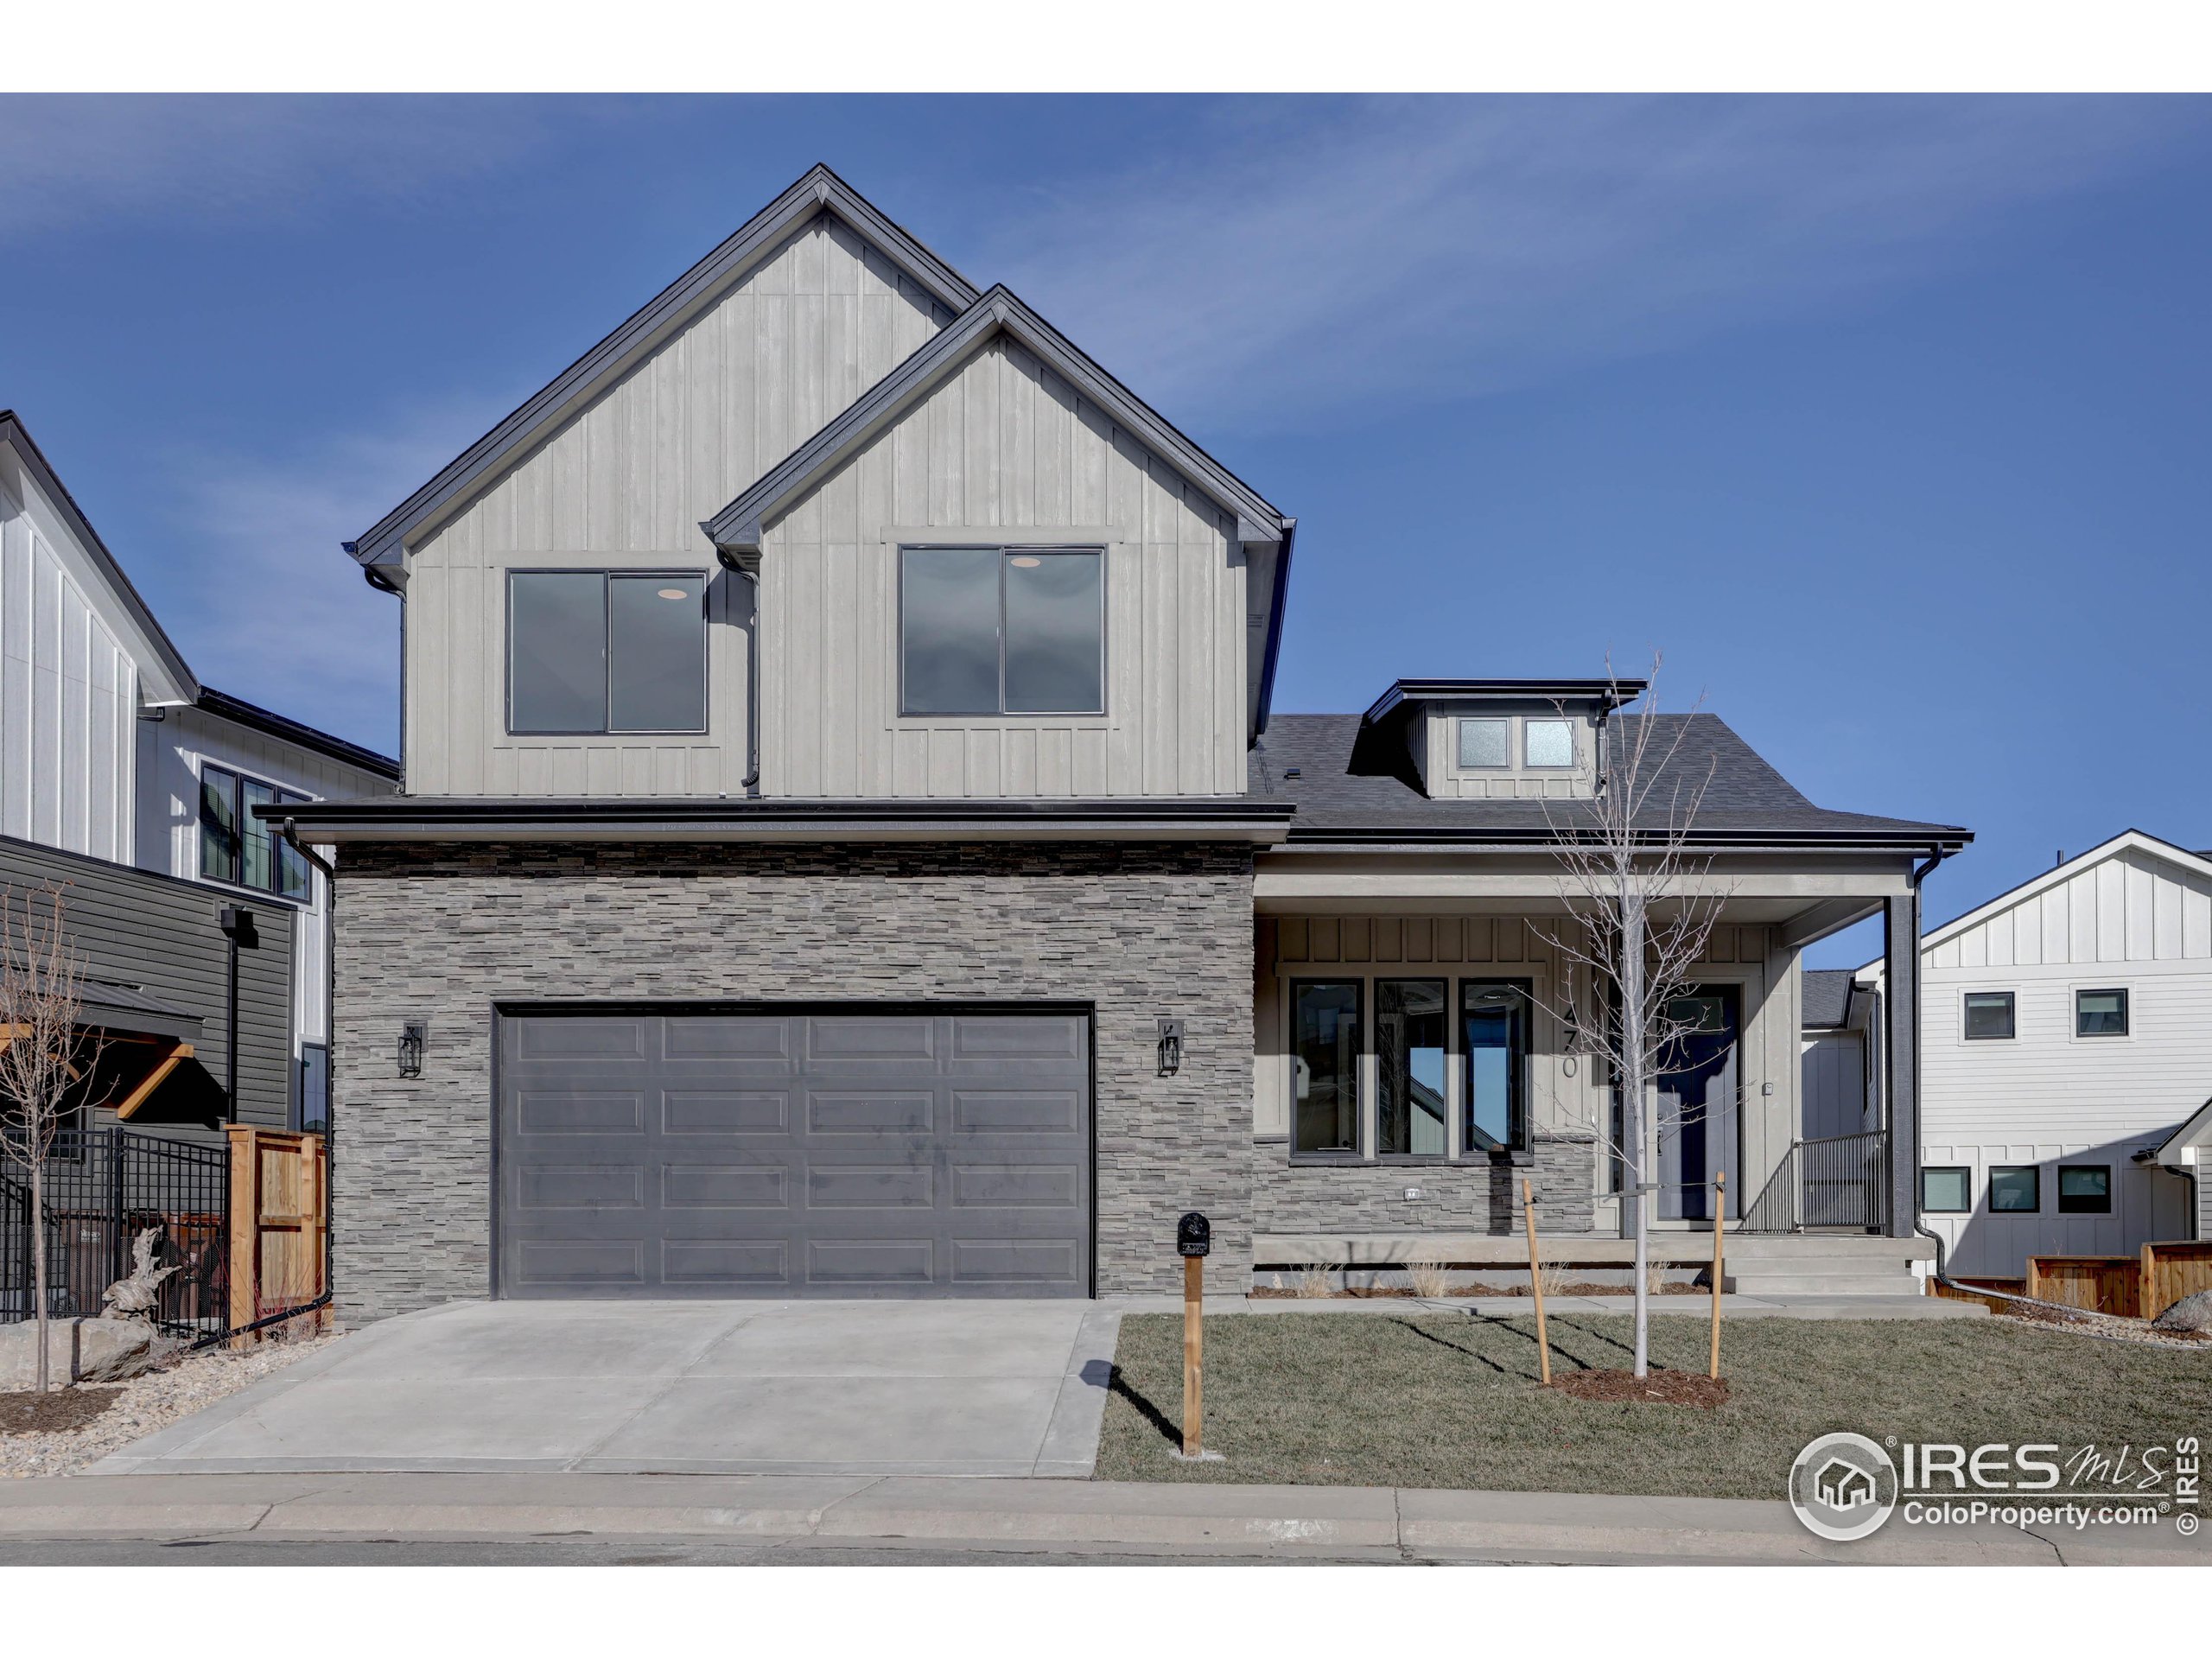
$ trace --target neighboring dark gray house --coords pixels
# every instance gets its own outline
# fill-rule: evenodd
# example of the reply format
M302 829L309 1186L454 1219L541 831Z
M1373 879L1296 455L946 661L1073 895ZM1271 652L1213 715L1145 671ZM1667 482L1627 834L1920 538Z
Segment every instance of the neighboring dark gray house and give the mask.
M1622 1226L1600 1079L1568 1052L1553 1013L1584 997L1530 925L1560 912L1547 810L1590 797L1634 686L1469 678L1398 681L1362 715L1271 714L1295 524L1003 289L979 289L825 169L817 168L347 548L404 607L404 786L397 797L299 806L302 831L340 849L336 1294L356 1316L474 1296L1077 1296L1173 1285L1178 1214L1205 1211L1226 1281L1298 1259L1510 1261L1510 1205L1524 1173L1541 1181L1548 1225L1605 1260ZM1693 716L1681 753L1713 783L1696 840L1728 893L1658 1144L1662 1235L1707 1230L1707 1178L1724 1167L1743 1202L1790 1176L1799 1120L1800 951L1815 938L1878 913L1910 974L1922 864L1964 843L1961 830L1815 809L1716 718ZM1805 1262L1909 1284L1910 1160L1870 1146L1878 1236L1812 1242ZM1909 1080L1910 999L1884 1052ZM1910 1086L1891 1095L1910 1148Z
M237 1118L271 1128L321 1127L328 1119L328 881L251 813L256 804L372 796L397 784L396 762L201 684L14 413L0 410L0 890L10 903L56 887L63 891L67 926L93 980L86 1020L107 1035L107 1068L95 1091L103 1112L136 1124L204 1122L229 1115L232 939L247 941L238 953Z

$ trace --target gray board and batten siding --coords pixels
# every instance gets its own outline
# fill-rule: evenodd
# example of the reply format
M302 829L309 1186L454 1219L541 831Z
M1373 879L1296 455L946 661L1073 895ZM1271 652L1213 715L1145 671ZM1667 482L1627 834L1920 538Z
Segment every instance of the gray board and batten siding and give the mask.
M224 905L236 902L252 911L259 947L239 951L239 1121L278 1130L286 1128L293 1086L292 977L296 912L266 894L238 893L61 852L10 838L0 838L0 883L12 908L52 887L62 892L65 931L79 956L86 977L135 988L163 1004L200 1017L194 1056L219 1083L226 1072L228 941L219 923Z
M512 1297L1083 1297L1091 1291L1090 1018L1087 1012L1010 1008L741 1012L665 1006L626 1009L547 1009L510 1014L500 1021L495 1227L499 1294Z

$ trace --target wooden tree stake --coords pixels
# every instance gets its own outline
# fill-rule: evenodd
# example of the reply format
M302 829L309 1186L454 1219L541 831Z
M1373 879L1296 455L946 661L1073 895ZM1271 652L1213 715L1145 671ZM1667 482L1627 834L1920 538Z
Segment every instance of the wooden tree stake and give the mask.
M1203 1257L1193 1255L1184 1257L1185 1276L1184 1390L1183 1400L1183 1456L1196 1460L1201 1454L1203 1407L1202 1401Z
M1534 1301L1540 1353L1540 1374L1542 1385L1548 1386L1551 1381L1551 1370L1547 1336L1540 1255L1531 1182L1523 1178L1524 1215L1529 1243L1532 1280L1531 1289Z
M1719 1376L1722 1299L1724 1279L1724 1243L1726 1202L1725 1190L1726 1171L1715 1173L1716 1207L1712 1279L1711 1323L1709 1376L1716 1381Z

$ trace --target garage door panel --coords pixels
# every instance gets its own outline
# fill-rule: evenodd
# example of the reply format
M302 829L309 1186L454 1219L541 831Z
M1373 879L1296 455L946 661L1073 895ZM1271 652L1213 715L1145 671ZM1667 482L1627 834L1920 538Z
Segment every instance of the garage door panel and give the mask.
M647 1053L645 1022L641 1020L563 1016L510 1020L510 1052L522 1061L574 1059L597 1061L642 1058Z
M996 1066L1011 1060L1074 1061L1083 1058L1084 1022L1077 1016L957 1016L950 1020L950 1053L956 1067L963 1063L984 1063Z
M805 1019L805 1057L810 1067L855 1065L895 1065L910 1070L913 1063L931 1061L936 1058L938 1020L927 1016L846 1016Z
M590 1242L524 1241L517 1249L515 1284L526 1290L557 1293L645 1286L645 1249L643 1241L632 1239Z
M638 1165L594 1164L542 1164L525 1166L518 1171L517 1203L521 1210L567 1209L642 1209L646 1202L646 1173Z
M1065 1240L959 1240L952 1241L951 1273L956 1281L974 1284L1020 1285L1039 1287L1067 1282L1080 1270L1076 1245Z
M786 1135L791 1125L791 1096L785 1092L737 1092L671 1089L661 1093L661 1125L665 1135Z
M807 1094L805 1122L810 1136L877 1135L928 1136L938 1122L937 1100L933 1091L827 1091L814 1090Z
M500 1290L522 1296L1004 1296L1088 1294L1091 1222L1088 1021L1062 1014L713 1014L681 1012L627 1019L537 1017L503 1023L499 1122Z
M934 1238L908 1236L905 1237L823 1239L810 1240L806 1250L808 1283L817 1286L899 1286L920 1288L936 1283L937 1252Z
M531 1135L635 1135L644 1130L645 1110L644 1093L581 1093L568 1090L526 1089L518 1093L515 1111L522 1131Z
M702 1061L733 1065L741 1070L758 1065L788 1070L791 1056L791 1021L779 1019L733 1019L728 1016L667 1016L662 1022L661 1057L671 1062Z
M668 1286L694 1288L717 1287L736 1290L788 1287L790 1281L790 1246L786 1241L743 1238L669 1238L663 1243L663 1276Z
M683 1163L662 1166L662 1205L665 1210L790 1210L792 1183L791 1172L781 1165L709 1165Z

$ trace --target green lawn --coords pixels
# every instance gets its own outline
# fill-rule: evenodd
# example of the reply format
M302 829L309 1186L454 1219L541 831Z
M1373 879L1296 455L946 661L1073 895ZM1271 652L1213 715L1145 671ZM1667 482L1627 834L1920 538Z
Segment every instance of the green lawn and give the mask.
M1205 1326L1205 1445L1227 1460L1192 1465L1171 1459L1181 1407L1181 1319L1169 1314L1123 1319L1096 1471L1099 1479L1421 1486L1780 1498L1791 1459L1815 1435L1840 1428L1920 1441L2093 1443L2108 1448L2212 1433L2212 1353L2124 1345L2052 1333L2007 1319L1879 1322L1743 1319L1724 1327L1724 1367L1732 1395L1721 1408L1587 1404L1539 1388L1533 1319L1306 1313L1217 1317ZM1625 1368L1631 1331L1627 1318L1575 1316L1548 1320L1555 1368ZM1655 1362L1702 1371L1707 1329L1703 1319L1676 1315L1653 1319Z

